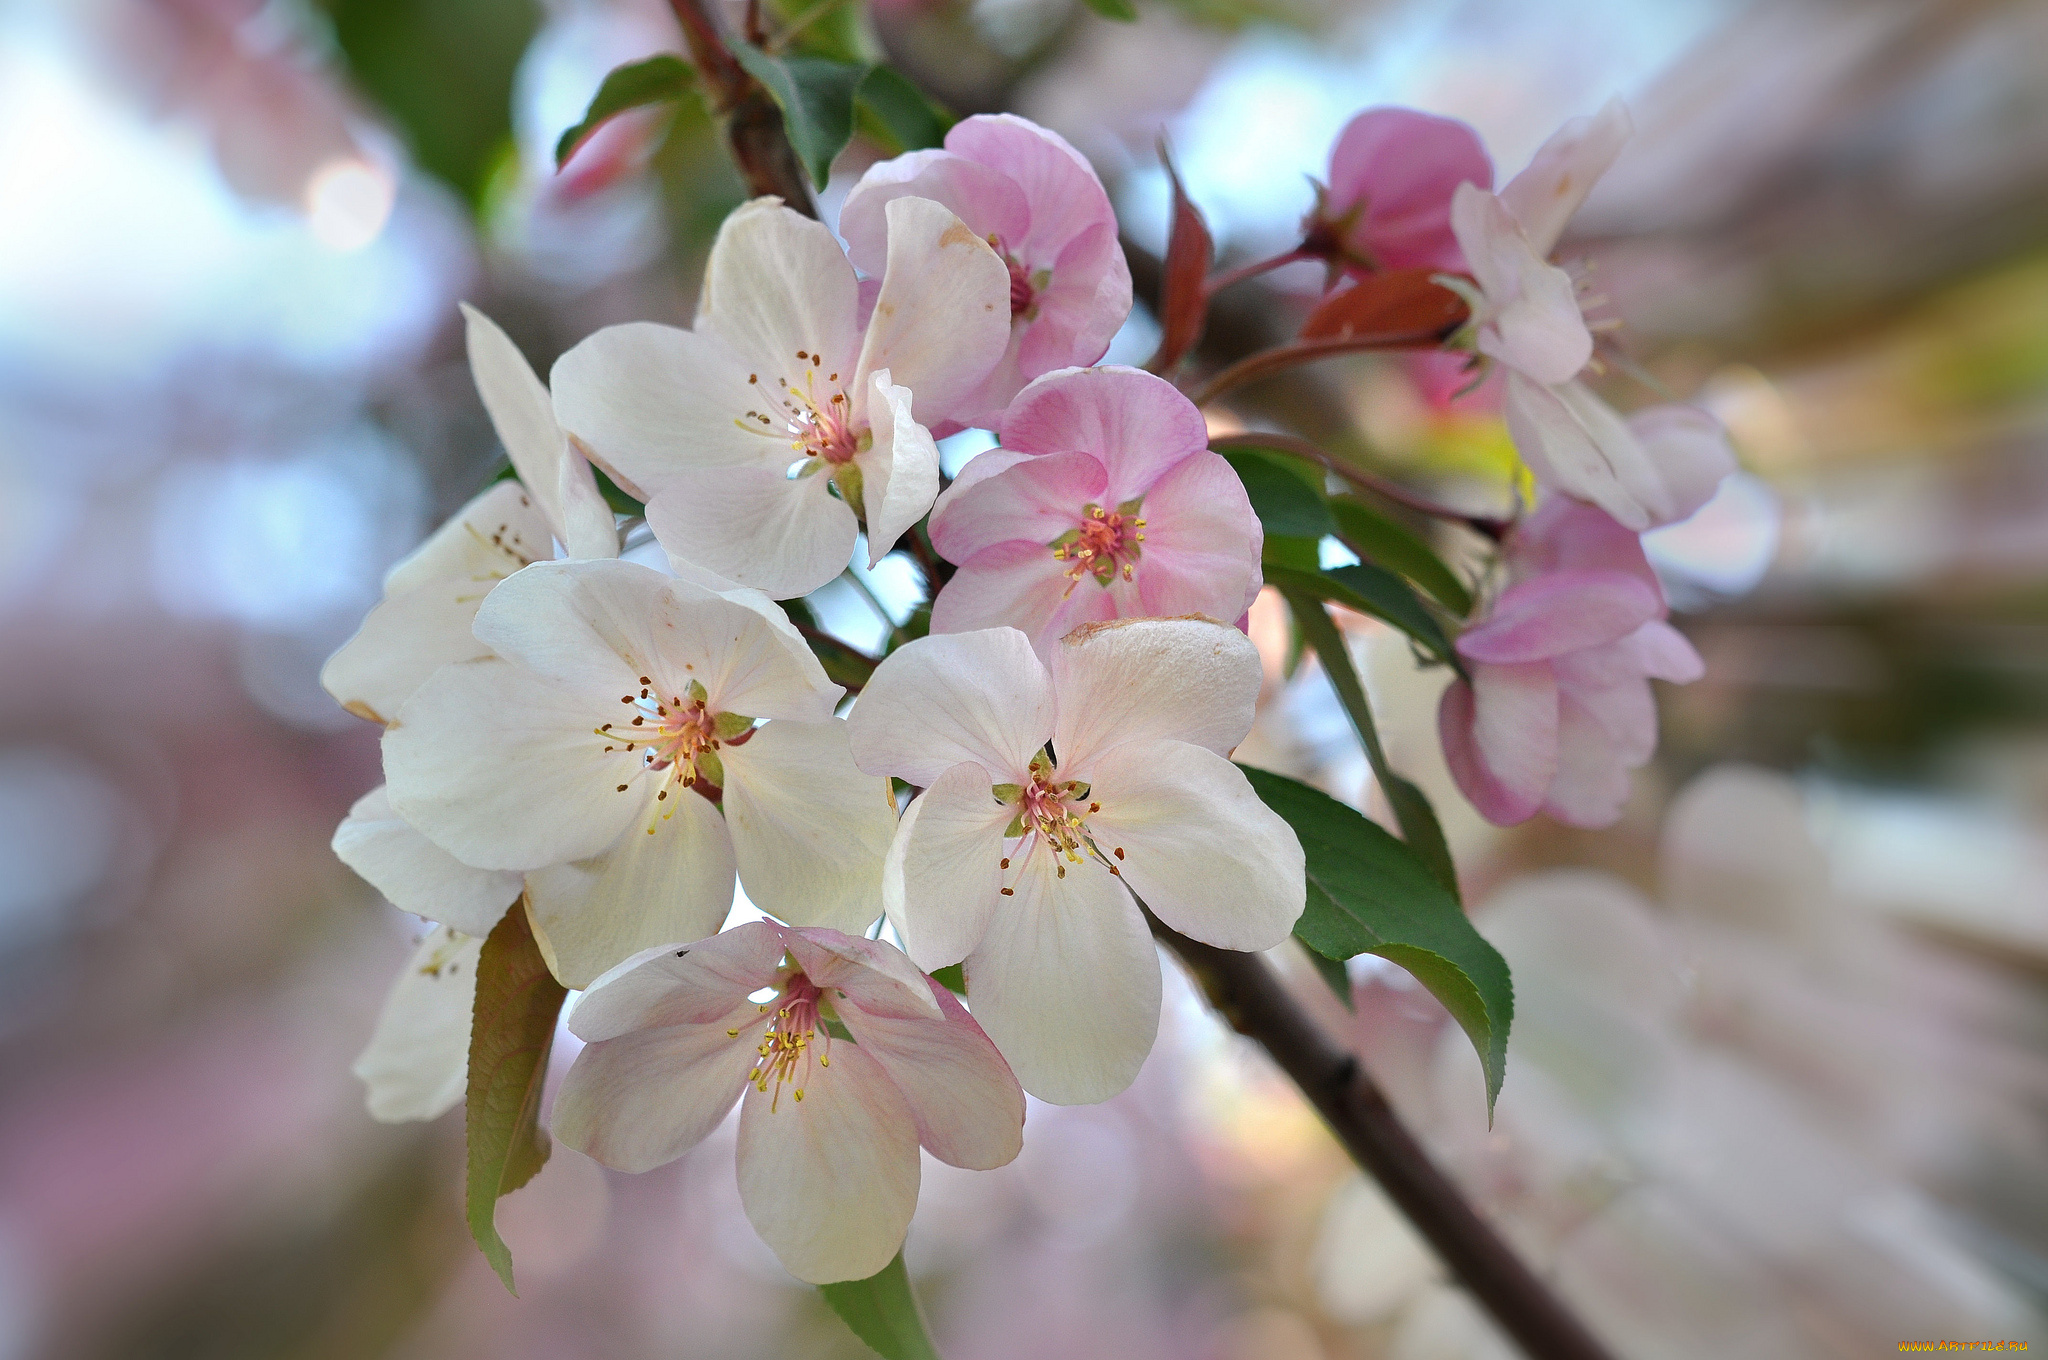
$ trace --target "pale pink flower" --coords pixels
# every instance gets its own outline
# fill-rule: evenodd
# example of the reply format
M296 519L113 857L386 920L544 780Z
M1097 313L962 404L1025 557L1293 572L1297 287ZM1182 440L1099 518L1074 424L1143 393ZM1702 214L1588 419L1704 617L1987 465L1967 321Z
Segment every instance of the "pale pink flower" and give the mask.
M1077 628L1042 662L1023 633L1009 628L927 637L895 651L873 674L848 720L856 763L869 773L895 775L925 789L907 808L884 867L883 902L909 956L925 969L962 961L975 1015L1033 1095L1061 1104L1100 1101L1127 1087L1154 1044L1161 996L1160 964L1135 896L1175 930L1222 948L1269 949L1287 936L1304 905L1304 856L1292 828L1263 804L1227 755L1251 727L1262 674L1257 650L1237 629L1207 619L1143 619Z
M1204 417L1184 395L1161 378L1128 368L1066 369L1037 379L1013 403L1002 422L1001 445L974 458L934 507L930 530L935 550L961 568L933 602L932 630L947 633L1008 625L1026 632L1042 655L1077 624L1120 618L1200 614L1228 619L1240 618L1260 590L1263 531L1235 472L1208 447Z
M1630 771L1648 761L1657 743L1657 716L1650 678L1683 683L1699 678L1704 666L1689 642L1666 622L1667 605L1636 535L1595 507L1555 496L1517 529L1508 547L1514 581L1493 604L1485 619L1459 636L1456 649L1470 665L1471 682L1454 681L1439 704L1439 732L1450 768L1465 797L1489 820L1503 826L1523 821L1540 810L1572 826L1599 827L1616 821L1628 792Z
M746 204L726 218L711 253L695 330L637 322L601 329L562 356L551 373L556 415L588 448L593 459L647 503L647 521L670 557L780 598L806 594L845 570L863 520L874 562L927 512L939 488L938 453L929 427L961 410L1010 341L1008 271L980 235L929 198L905 197L888 204L888 259L871 321L863 325L856 272L828 229L769 198Z
M985 1170L1009 1163L1020 1149L1024 1101L1015 1078L991 1041L955 999L890 945L825 929L788 929L766 921L750 923L623 967L593 987L570 1012L569 1029L586 1042L555 1099L553 1135L608 1166L636 1173L671 1161L702 1141L740 1100L737 1160L740 1194L748 1219L792 1274L812 1284L866 1278L886 1266L901 1246L919 1194L919 1145L950 1165ZM772 1000L749 999L772 988Z
M1475 131L1463 122L1403 108L1369 108L1353 118L1341 132L1330 157L1329 182L1305 228L1309 248L1328 250L1359 272L1434 268L1461 272L1465 267L1464 255L1449 223L1452 195L1459 185L1469 183L1487 191L1493 184L1493 166Z
M1008 348L974 396L964 400L948 429L970 426L996 427L1006 406L1026 384L1048 371L1098 361L1132 309L1132 287L1110 200L1089 162L1057 134L1012 114L967 117L948 132L943 148L911 152L871 167L849 195L840 215L840 229L854 263L869 276L883 276L889 241L886 205L901 196L917 196L941 203L992 245L1009 270L1011 330Z
M1624 419L1579 380L1595 350L1573 278L1548 260L1569 219L1629 136L1629 116L1617 100L1595 116L1567 123L1498 195L1464 184L1453 195L1451 222L1476 285L1472 321L1477 349L1508 369L1503 409L1518 451L1541 483L1598 506L1626 527L1638 531L1686 518L1709 498L1735 462L1717 422L1691 407L1657 407Z

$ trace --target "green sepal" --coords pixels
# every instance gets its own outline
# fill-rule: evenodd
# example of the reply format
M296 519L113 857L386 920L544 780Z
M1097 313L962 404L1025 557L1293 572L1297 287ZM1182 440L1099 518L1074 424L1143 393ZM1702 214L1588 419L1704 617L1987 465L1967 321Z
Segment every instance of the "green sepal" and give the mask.
M709 783L713 787L721 790L725 787L726 777L722 759L716 751L707 749L699 752L694 758L694 766L699 780Z
M1003 783L992 786L992 793L998 803L1005 804L1016 804L1021 798L1024 786L1014 783Z
M720 740L728 740L752 729L756 721L753 717L735 713L719 713L714 720L714 733Z

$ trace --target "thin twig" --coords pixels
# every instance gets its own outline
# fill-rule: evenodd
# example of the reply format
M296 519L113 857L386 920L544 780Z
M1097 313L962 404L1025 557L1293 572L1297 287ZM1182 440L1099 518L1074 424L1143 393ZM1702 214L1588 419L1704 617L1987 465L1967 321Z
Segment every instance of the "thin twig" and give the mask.
M1339 355L1435 346L1444 332L1440 327L1295 343L1255 353L1237 361L1211 377L1191 398L1197 406L1205 406L1227 391L1246 382L1294 367Z
M700 82L723 126L730 151L753 196L776 196L793 209L815 218L817 214L806 172L789 142L781 113L772 96L742 68L728 46L708 0L671 0Z
M1356 488L1426 516L1462 525L1498 543L1512 526L1511 521L1470 514L1437 504L1391 480L1351 466L1333 457L1312 443L1287 434L1274 432L1248 432L1241 434L1218 436L1211 441L1212 447L1221 450L1236 447L1271 448L1311 460Z
M1386 1097L1355 1057L1324 1032L1259 955L1225 950L1187 939L1153 918L1153 933L1183 960L1217 1011L1239 1032L1260 1043L1310 1100L1339 1140L1419 1230L1446 1265L1532 1360L1610 1360L1610 1353L1475 1210L1399 1120Z
M1225 288L1289 264L1318 257L1297 248L1278 255L1252 262L1210 277L1204 285L1206 294L1212 298Z
M850 566L843 574L865 599L883 623L890 631L891 641L900 646L909 639L903 627L896 622L887 608L857 571Z

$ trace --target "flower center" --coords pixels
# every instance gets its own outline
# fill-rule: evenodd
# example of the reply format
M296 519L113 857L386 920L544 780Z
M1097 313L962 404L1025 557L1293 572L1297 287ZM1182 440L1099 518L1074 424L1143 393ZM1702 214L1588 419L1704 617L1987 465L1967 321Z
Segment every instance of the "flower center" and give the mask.
M771 1114L779 1107L780 1091L785 1082L793 1087L793 1099L800 1103L804 1097L803 1080L808 1080L812 1045L820 1025L821 990L799 971L785 981L781 995L772 1004L776 1011L759 1045L750 1081L762 1094L771 1094ZM817 1055L818 1067L829 1068L831 1033L827 1031L824 1052Z
M1028 271L1013 258L1009 258L1007 263L1010 280L1010 300L1013 319L1031 310L1035 298L1035 292Z
M1106 856L1086 826L1088 816L1101 811L1101 803L1091 798L1091 786L1079 780L1059 780L1053 762L1042 752L1029 763L1030 783L995 785L992 791L998 801L1018 808L1004 834L1007 839L1022 839L1000 863L1001 870L1008 871L1015 862L1021 869L1042 846L1056 857L1056 877L1065 878L1068 864L1079 865L1090 858L1108 868L1111 875L1122 876L1117 863L1126 858L1124 848L1115 845ZM1001 895L1014 896L1013 886L1001 886Z
M800 379L793 384L787 376L776 376L776 390L768 390L757 373L749 374L749 384L759 387L769 397L764 409L749 409L737 423L744 429L774 437L787 437L795 457L793 475L806 475L822 466L838 467L849 462L860 450L863 432L853 429L850 401L837 372L821 374L822 356L802 349L796 353Z
M1125 581L1134 580L1134 564L1140 559L1146 521L1138 515L1142 498L1125 502L1112 512L1092 503L1085 506L1080 524L1050 543L1053 558L1072 563L1065 574L1069 582L1063 597L1070 596L1083 578L1092 575L1100 586L1106 587L1120 574Z
M703 685L692 679L687 695L662 700L652 687L652 678L642 675L640 692L620 697L632 716L597 726L592 733L605 741L604 752L636 753L639 762L633 778L645 773L657 776L656 805L668 804L671 793L688 788L715 803L722 797L725 775L719 748L744 744L752 735L754 720L743 715L711 712ZM647 831L651 836L659 823L674 816L673 804L662 809ZM618 783L615 792L626 793L633 781Z

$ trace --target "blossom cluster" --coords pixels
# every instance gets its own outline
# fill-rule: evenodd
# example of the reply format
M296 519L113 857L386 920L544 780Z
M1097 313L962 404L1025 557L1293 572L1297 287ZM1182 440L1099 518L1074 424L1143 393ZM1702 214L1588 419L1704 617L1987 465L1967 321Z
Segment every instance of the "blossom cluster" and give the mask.
M919 1147L958 1167L997 1167L1017 1154L1025 1101L1099 1102L1128 1086L1154 1043L1162 987L1151 922L1223 949L1261 951L1284 942L1305 907L1304 849L1228 757L1252 726L1262 666L1240 623L1262 586L1263 527L1198 407L1162 375L1098 364L1133 303L1109 197L1085 160L1058 136L1016 117L985 115L868 172L846 199L837 233L770 197L738 208L717 234L693 327L613 325L576 344L542 380L488 317L467 311L470 366L517 476L482 493L388 576L384 598L322 675L338 701L382 725L386 785L361 799L335 836L336 852L399 907L437 923L401 979L360 1065L378 1118L431 1118L462 1098L480 941L516 911L558 983L581 992L566 1023L584 1045L554 1098L553 1134L609 1166L641 1171L682 1155L739 1105L738 1178L748 1217L794 1275L817 1284L872 1276L898 1251L917 1199ZM1690 513L1726 469L1727 451L1703 415L1670 407L1622 420L1579 381L1594 352L1572 279L1546 257L1626 125L1615 108L1561 134L1499 195L1469 129L1402 111L1371 111L1346 131L1306 242L1356 272L1426 266L1471 300L1471 321L1449 344L1509 371L1509 423L1544 497L1505 545L1511 583L1455 644L1468 674L1443 699L1442 736L1460 785L1489 818L1610 819L1656 736L1646 679L1697 673L1636 542L1640 529ZM904 546L936 585L927 633L894 649L848 695L784 605L845 572L863 537L869 564ZM629 561L595 470L642 502L661 565ZM968 427L994 430L998 444L945 480L936 440ZM767 919L723 929L738 886ZM957 966L965 1001L931 974Z

